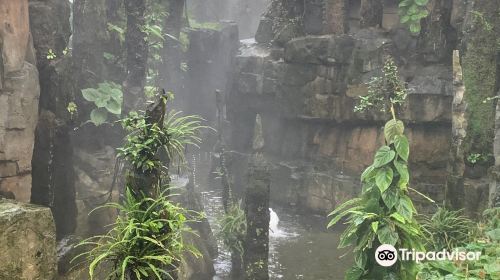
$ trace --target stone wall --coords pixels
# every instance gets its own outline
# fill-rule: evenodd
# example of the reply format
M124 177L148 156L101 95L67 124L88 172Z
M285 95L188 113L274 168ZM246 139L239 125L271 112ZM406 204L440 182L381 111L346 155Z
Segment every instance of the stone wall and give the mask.
M29 28L28 0L20 0L18 1L0 1L0 8L0 141L0 196L5 196L26 202L30 200L31 190L31 163L34 141L34 132L38 117L39 84L34 51Z
M369 14L371 20L364 20L360 1L311 1L304 8L290 6L293 1L276 1L288 6L271 6L256 35L257 43L252 40L244 40L237 57L236 76L227 104L228 117L231 124L233 159L229 164L237 187L244 186L238 179L245 167L238 164L251 150L252 129L256 114L262 115L265 144L264 152L272 163L271 197L276 202L298 206L303 209L325 212L359 191L359 175L364 168L371 164L375 152L383 143L382 127L388 117L378 112L355 113L353 109L356 102L356 97L368 93L366 83L374 76L380 75L385 55L391 54L398 64L402 80L407 83L410 92L407 103L398 115L407 125L407 134L411 144L412 185L438 201L444 200L444 188L451 130L451 104L453 97L453 85L450 48L445 40L441 41L423 31L421 35L413 35L394 18L394 1L384 1L384 9L380 9L378 15ZM433 56L419 51L418 46L429 45L431 38L436 49L442 49L446 55ZM442 29L449 27L435 19L422 30L430 30L431 23ZM296 21L283 21L293 13L304 14L303 18ZM322 20L314 21L315 11ZM297 30L284 36L285 30ZM419 201L420 206L424 206L425 201Z

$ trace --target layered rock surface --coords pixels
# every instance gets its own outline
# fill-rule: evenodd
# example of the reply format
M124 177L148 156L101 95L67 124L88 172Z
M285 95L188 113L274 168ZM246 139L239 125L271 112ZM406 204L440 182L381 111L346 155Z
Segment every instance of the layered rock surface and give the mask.
M391 54L398 64L401 78L406 83L410 93L407 102L398 117L407 124L407 134L411 144L411 155L412 185L438 201L443 199L451 129L451 104L453 97L453 86L451 56L443 56L437 59L419 52L417 46L429 39L412 35L393 18L393 5L386 4L381 12L382 24L368 27L360 24L362 16L355 1L344 7L335 1L316 1L319 6L326 5L321 15L322 21L316 22L311 19L314 3L310 3L306 7L303 25L292 22L283 23L269 16L263 19L256 38L260 43L250 40L243 41L236 63L236 77L227 105L233 149L231 166L237 185L242 188L244 184L238 180L245 167L240 164L251 150L251 132L256 114L262 115L265 144L264 151L274 164L272 171L271 195L273 200L310 210L326 212L359 191L359 175L364 168L371 164L376 151L384 142L382 127L388 117L382 113L374 111L357 113L353 111L358 96L368 94L367 82L373 77L380 75L385 55ZM294 24L301 27L284 41L280 34L286 26ZM286 16L303 12L299 6L285 12ZM276 16L280 12L271 8L268 14ZM347 18L335 17L336 12Z
M28 9L28 0L0 2L0 51L1 55L0 62L0 196L5 196L28 202L31 194L31 163L34 141L34 132L38 117L38 105L39 93L38 72L35 66L35 56L32 43L30 39Z
M0 279L16 279L20 280L43 279L54 279L57 267L55 225L50 209L46 208L18 202L11 200L4 200L0 199L0 252Z

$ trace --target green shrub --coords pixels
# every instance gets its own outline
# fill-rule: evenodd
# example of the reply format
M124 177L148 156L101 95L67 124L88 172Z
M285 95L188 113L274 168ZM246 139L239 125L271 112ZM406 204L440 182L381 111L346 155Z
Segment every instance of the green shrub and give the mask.
M444 249L451 250L454 248L465 245L471 238L474 223L469 219L461 214L464 212L461 210L457 211L449 210L440 207L432 217L423 217L422 224L424 231L429 238L426 240L428 241L427 246L430 250L439 251Z
M106 235L92 237L85 240L77 246L88 246L93 248L78 257L84 257L89 263L89 274L91 279L95 279L96 269L107 265L111 267L110 272L106 271L106 279L129 279L130 275L138 279L165 279L165 277L171 278L184 253L189 252L197 256L201 254L194 248L183 243L183 234L190 231L186 224L189 220L185 217L193 216L193 213L188 213L181 207L171 202L168 196L162 194L157 198L144 198L139 201L127 190L124 201L120 204L116 203L109 203L104 206L118 210L120 213L110 231Z
M245 214L241 206L242 202L240 201L237 203L233 203L229 208L227 214L224 215L219 222L221 228L218 234L222 240L225 246L232 252L236 252L240 254L240 256L243 255L244 250L243 243L244 238L246 234L247 226Z

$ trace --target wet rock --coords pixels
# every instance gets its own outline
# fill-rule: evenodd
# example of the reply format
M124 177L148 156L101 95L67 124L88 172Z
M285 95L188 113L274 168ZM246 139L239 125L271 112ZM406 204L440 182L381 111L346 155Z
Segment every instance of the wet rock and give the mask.
M257 31L255 35L255 41L259 43L271 43L274 37L273 28L273 23L271 19L263 18L260 21Z
M8 200L0 200L0 249L2 253L0 256L0 279L17 279L21 280L40 279L52 279L55 277L57 268L55 230L55 226L50 209Z
M338 64L347 63L349 58L351 57L351 52L354 46L355 42L351 36L334 36L326 35L324 36L309 36L297 38L289 42L285 47L285 61L293 63L330 64Z
M304 27L306 34L317 35L322 34L325 28L324 25L325 20L324 19L324 6L325 1L321 0L313 0L304 2L305 8L304 19Z
M57 245L57 252L58 264L57 266L59 275L66 274L74 268L75 264L70 262L77 256L84 252L84 247L75 247L83 240L79 237L69 235L60 240Z
M0 190L12 192L18 200L28 202L31 194L31 160L33 151L35 126L38 119L38 100L39 96L38 73L34 66L25 61L21 70L9 73L3 78L5 78L3 87L0 91L0 162L10 162L9 168L4 168L0 175ZM12 163L16 164L17 167L14 175Z

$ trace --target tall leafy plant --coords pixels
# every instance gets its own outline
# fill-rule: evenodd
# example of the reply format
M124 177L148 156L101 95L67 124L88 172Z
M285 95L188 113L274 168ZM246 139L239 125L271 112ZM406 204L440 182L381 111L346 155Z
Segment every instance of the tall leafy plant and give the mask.
M410 176L408 168L409 151L409 143L404 133L405 128L403 122L396 118L395 106L403 101L406 96L404 87L399 80L397 69L392 58L388 58L383 69L384 73L376 82L369 84L370 92L373 98L382 101L378 103L365 104L363 110L377 105L383 110L387 104L393 118L386 123L384 128L385 144L376 152L373 163L361 174L362 191L361 196L345 202L328 215L331 217L328 227L334 226L345 217L347 227L341 236L339 248L353 247L355 258L355 263L346 274L345 279L351 280L360 279L415 279L417 269L414 263L398 261L394 266L388 268L380 266L375 262L375 249L382 244L390 244L397 248L404 248L423 249L421 228L415 217L416 210L408 193Z

